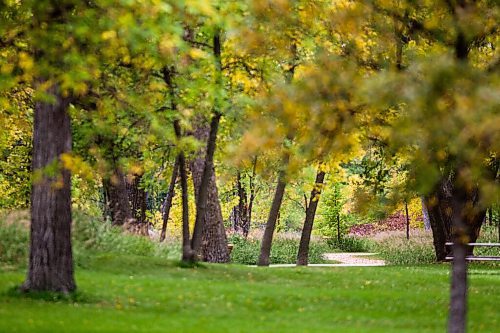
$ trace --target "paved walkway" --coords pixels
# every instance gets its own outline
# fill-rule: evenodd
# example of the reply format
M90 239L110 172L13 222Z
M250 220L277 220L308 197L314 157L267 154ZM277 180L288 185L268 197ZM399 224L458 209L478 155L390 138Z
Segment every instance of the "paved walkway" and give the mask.
M326 253L323 255L326 260L330 260L338 262L341 264L345 264L362 266L366 265L367 266L382 266L386 265L384 260L369 258L377 254L378 253L352 252L354 253Z
M384 260L368 258L365 258L371 256L378 254L376 253L326 253L323 255L326 260L330 260L335 261L340 263L332 264L309 264L308 267L366 267L381 266L385 266ZM269 266L269 267L273 268L296 267L296 264L274 264ZM257 267L256 265L251 267Z

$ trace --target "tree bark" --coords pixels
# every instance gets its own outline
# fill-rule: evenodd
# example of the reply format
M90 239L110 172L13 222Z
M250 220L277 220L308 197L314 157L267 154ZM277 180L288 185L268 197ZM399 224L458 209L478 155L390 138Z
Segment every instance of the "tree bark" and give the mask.
M406 200L405 203L405 207L406 225L406 237L408 241L410 238L410 221L408 209L408 204Z
M112 224L120 226L130 223L134 221L130 204L125 180L124 176L118 166L113 166L114 170L111 175L103 178L103 185L108 201L107 205L111 214Z
M198 140L207 142L204 161L200 158L195 159L192 164L192 171L196 197L196 216L191 246L193 253L191 261L195 261L200 258L205 261L223 263L230 260L225 231L217 191L213 161L219 124L221 118L220 105L220 100L216 96L212 118L209 128L199 124L195 130L195 136ZM215 72L215 84L222 89L222 78L221 45L220 32L217 30L214 35L213 40L213 53L215 60L216 71Z
M431 230L431 228L429 214L426 203L425 202L425 198L423 196L421 197L422 213L424 226L424 230Z
M148 235L148 227L146 218L147 204L147 194L145 190L141 186L142 175L136 175L132 181L127 181L125 182L127 190L128 198L130 205L132 218L133 218L135 223L138 228L138 233L144 235Z
M216 178L213 165L213 151L215 148L214 124L213 119L210 128L199 124L196 128L194 134L195 138L201 141L208 142L207 148L202 148L198 154L199 157L195 159L191 162L191 169L195 191L195 196L197 204L197 214L198 230L195 222L195 230L191 244L193 251L200 256L203 261L221 263L228 262L230 259L227 247L227 240L223 222L216 183ZM210 148L212 156L207 162ZM202 195L206 196L203 201Z
M252 217L253 205L255 198L255 181L257 162L257 156L255 156L253 162L252 173L249 180L249 185L250 195L248 209L248 219L247 217L248 224L248 228L250 229L252 221Z
M71 240L71 175L68 169L64 169L60 160L61 154L71 153L71 128L68 110L70 100L61 96L59 88L56 84L48 91L55 99L54 103L39 101L35 102L34 118L32 170L40 173L40 179L33 180L31 198L31 216L29 265L26 279L21 288L26 291L50 291L68 293L76 289L73 273L73 264ZM45 168L57 168L55 174Z
M173 167L172 174L167 194L164 205L164 210L162 227L160 237L160 242L164 241L166 235L167 225L169 217L170 210L172 205L173 198L175 194L175 184L177 180L178 175L179 163L179 158L177 158L175 162Z
M316 211L319 201L325 176L325 172L320 170L317 173L314 187L311 192L309 203L306 210L306 215L302 232L299 247L297 258L297 265L306 266L308 265L308 261L309 247L312 230Z
M471 212L471 208L467 208L467 195L464 188L455 191L452 202L453 204L453 257L451 277L451 285L450 306L448 322L448 333L464 333L466 329L467 301L467 263L466 258L468 250L467 244L468 242L468 236L466 219Z
M276 188L271 207L266 225L261 245L260 254L257 265L260 266L269 266L270 262L270 255L273 237L284 193L287 182L286 181L286 174L285 169L288 163L288 156L286 156L284 166L282 170L280 171Z
M236 186L237 184L238 205L235 207L233 217L233 228L235 232L241 234L246 238L248 236L249 228L249 223L248 219L249 217L247 199L247 194L245 189L241 180L241 174L238 170L237 177L237 181Z

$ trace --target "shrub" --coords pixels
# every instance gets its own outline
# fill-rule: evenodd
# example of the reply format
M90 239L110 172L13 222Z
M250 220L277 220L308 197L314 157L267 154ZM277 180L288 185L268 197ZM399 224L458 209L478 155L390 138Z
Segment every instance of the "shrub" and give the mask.
M235 234L229 237L229 242L233 244L233 249L231 253L231 259L233 263L252 265L256 264L259 256L261 243L260 240L250 238L246 239L239 235ZM293 239L276 237L273 242L271 251L270 260L271 264L292 264L296 262L299 243L298 239ZM309 263L322 263L326 261L322 258L322 254L330 251L330 248L326 242L316 241L311 241L309 252Z
M29 250L29 233L25 226L17 223L8 223L0 219L0 262L12 265L23 264L27 262Z
M338 249L345 252L366 252L370 251L372 246L368 240L353 236L348 235L341 238L340 241L336 238L328 238L328 244L333 248Z
M420 231L413 231L413 232L409 240L407 240L404 232L393 232L381 233L372 238L372 250L378 252L381 256L388 264L399 265L410 265L427 264L435 262L435 255L432 240L432 235L430 232Z

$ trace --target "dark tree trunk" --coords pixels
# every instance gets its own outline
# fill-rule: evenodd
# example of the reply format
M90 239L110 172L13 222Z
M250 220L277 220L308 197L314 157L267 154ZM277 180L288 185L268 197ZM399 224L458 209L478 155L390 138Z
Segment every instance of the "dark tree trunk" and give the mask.
M453 245L452 249L453 255L453 259L451 277L451 285L450 306L448 322L448 332L453 333L461 333L465 332L466 328L467 300L467 263L466 258L468 250L467 244L468 242L468 229L466 221L467 217L471 211L467 207L468 199L464 189L455 191L452 202L453 204Z
M319 201L325 176L325 171L318 171L316 177L315 184L310 196L309 205L307 206L305 219L301 237L299 247L297 258L297 265L307 266L308 264L309 245L316 211Z
M189 220L189 210L188 185L186 163L184 152L180 151L178 155L179 170L181 185L182 211L182 261L186 262L189 261L192 256L192 250L190 241ZM178 139L182 136L179 119L174 120L174 128L176 136Z
M405 203L405 207L406 225L406 237L408 241L410 238L410 221L408 209L408 204L406 200Z
M269 266L270 262L270 256L273 237L284 193L287 182L286 181L286 173L284 169L288 163L288 157L286 157L283 169L280 171L274 197L272 203L268 218L265 229L261 245L260 254L258 261L258 266Z
M190 241L189 222L189 205L187 173L186 162L184 151L180 151L177 158L178 162L178 166L181 184L182 215L182 262L188 262L193 255ZM175 88L173 80L174 71L175 67L164 67L162 70L163 78L165 83L168 87L172 111L177 111ZM179 119L178 118L173 121L174 130L177 140L182 139L182 132Z
M233 213L233 228L235 232L241 234L246 238L248 236L249 228L249 223L248 219L249 215L248 213L247 194L241 180L241 174L239 171L237 174L237 181L236 186L237 184L238 205L234 208Z
M253 205L255 198L255 181L257 162L257 156L255 156L253 162L252 173L249 179L249 185L250 195L248 209L248 217L247 219L248 223L248 227L250 230L252 219L252 215Z
M135 221L139 233L144 235L148 235L148 226L146 218L147 204L147 194L145 190L141 186L142 175L136 175L132 181L126 181L126 185L128 197L129 203L130 201L131 214Z
M134 221L129 201L125 179L123 174L117 166L110 177L104 177L103 182L103 186L108 200L107 205L111 214L111 220L113 225L122 225L135 222Z
M214 122L213 119L210 128L206 126L198 125L195 130L194 135L198 140L208 142L208 148L206 153L204 148L198 153L198 157L191 162L191 168L195 191L195 195L197 204L197 214L198 230L195 222L195 230L191 244L193 251L200 255L202 260L209 262L223 263L229 261L229 253L227 247L227 240L223 222L216 183L216 178L213 165L213 153L215 148ZM207 163L209 153L212 156ZM204 201L202 195L205 195Z
M442 180L437 186L432 195L426 198L426 205L428 209L431 227L433 234L433 240L437 261L443 261L447 256L451 255L451 249L444 244L447 242L452 242L452 221L454 209L453 202L456 190L453 184L454 178L451 174L447 178ZM478 196L478 189L476 188L471 193L466 204L473 207L470 214L472 214L468 220L465 230L468 238L468 242L475 242L479 236L480 231L486 211L478 208L479 199ZM468 247L467 252L472 255L473 247Z
M175 184L177 180L179 165L179 158L177 158L175 162L173 167L172 174L166 198L164 204L164 209L163 220L160 238L160 242L164 241L166 235L167 225L174 195L175 195Z
M55 97L55 103L36 101L35 106L34 117L32 170L36 173L40 172L40 178L36 177L32 184L31 203L30 249L29 264L26 280L21 288L26 291L50 291L68 293L76 289L73 273L73 267L71 237L71 175L67 169L63 169L60 160L61 154L71 153L71 139L70 118L68 113L69 99L62 97L58 87L54 86L48 92ZM43 169L58 165L60 169L54 174L49 174Z
M223 223L217 189L213 162L213 158L216 147L216 142L218 129L221 116L220 109L219 98L215 98L215 103L212 117L209 128L199 124L195 130L195 136L198 140L207 142L204 159L198 158L193 161L192 166L193 181L195 185L196 203L196 216L191 246L193 253L191 261L196 261L200 257L205 261L223 263L230 260L225 231ZM215 60L216 69L215 78L215 84L222 89L222 73L220 32L216 31L213 38L213 53ZM203 156L202 152L199 156Z

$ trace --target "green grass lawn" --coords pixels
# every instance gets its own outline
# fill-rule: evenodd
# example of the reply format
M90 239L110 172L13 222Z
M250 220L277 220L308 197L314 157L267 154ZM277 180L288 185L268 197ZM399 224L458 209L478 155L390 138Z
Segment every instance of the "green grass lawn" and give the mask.
M24 271L6 270L0 273L0 332L385 332L445 332L448 298L449 266L443 265L408 267L296 268L256 268L233 265L209 265L193 269L179 268L172 262L161 259L110 255L96 255L81 262L76 271L79 292L74 300L50 300L46 297L32 298L18 296L12 289L23 281ZM500 269L475 265L470 273L469 332L500 332Z

